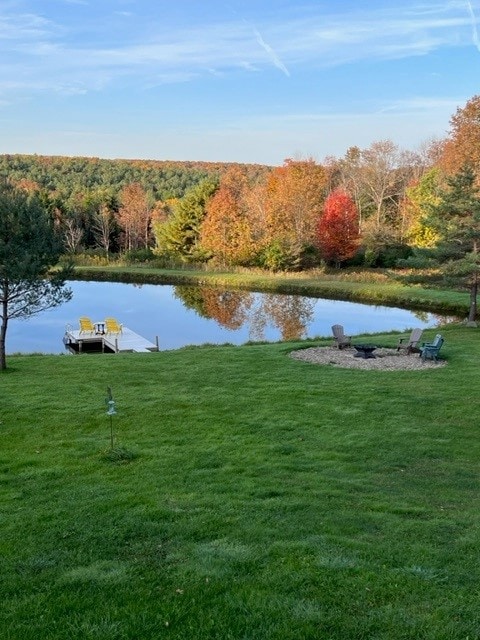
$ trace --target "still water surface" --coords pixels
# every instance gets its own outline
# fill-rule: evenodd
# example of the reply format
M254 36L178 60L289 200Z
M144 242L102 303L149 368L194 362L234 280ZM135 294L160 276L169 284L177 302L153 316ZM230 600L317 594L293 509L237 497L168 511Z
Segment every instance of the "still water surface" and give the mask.
M331 324L339 323L344 325L346 334L353 335L395 330L400 332L413 327L433 327L449 318L422 312L416 312L395 308L299 296L245 292L202 286L139 285L116 283L74 281L69 283L74 295L70 302L26 320L10 320L7 338L7 353L66 353L62 340L67 324L77 329L79 316L87 315L95 322L111 316L153 343L158 335L160 350L174 349L189 345L232 343L236 344L261 340L274 341L310 337L331 336Z

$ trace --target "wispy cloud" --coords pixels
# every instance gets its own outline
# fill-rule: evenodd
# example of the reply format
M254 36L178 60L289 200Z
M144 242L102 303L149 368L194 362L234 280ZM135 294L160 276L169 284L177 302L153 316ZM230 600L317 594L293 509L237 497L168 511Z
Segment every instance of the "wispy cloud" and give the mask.
M461 104L466 101L464 96L457 99L448 99L440 97L425 97L420 96L409 99L385 102L380 107L372 108L372 102L365 101L363 110L359 105L353 112L348 104L344 111L338 110L333 111L321 108L317 111L276 114L270 114L262 116L254 115L249 119L249 125L265 126L269 124L275 126L290 124L301 124L308 125L343 120L355 120L359 121L365 117L372 118L379 116L412 116L412 114L420 114L431 115L438 112L450 114Z
M48 20L41 16L29 13L12 15L1 15L0 9L0 38L7 41L3 44L2 49L8 46L8 41L13 41L19 42L29 40L42 38L51 36L53 28L53 24Z
M456 108L466 100L466 96L460 96L457 98L449 98L430 96L416 96L406 99L399 99L385 103L377 109L377 113L403 113L403 114L424 112L431 113L440 110L444 112L450 113L454 112Z
M475 46L480 52L480 44L477 26L477 20L473 8L472 4L470 0L466 0L467 8L470 15L472 27L472 39Z
M462 0L432 0L428 5L419 0L400 7L342 12L339 4L338 14L324 13L317 2L299 6L298 11L271 17L263 16L259 27L253 27L241 19L201 23L189 28L180 28L159 19L157 24L149 22L148 29L139 29L140 23L135 22L135 30L125 21L122 29L112 29L107 18L95 20L95 11L100 11L100 5L92 4L91 29L95 36L89 37L89 24L78 25L68 12L54 22L33 13L16 13L11 4L0 8L0 85L5 93L9 81L21 76L27 86L30 80L33 90L37 78L42 77L44 86L51 84L52 88L61 86L97 90L108 85L136 82L138 87L154 86L160 82L185 82L203 75L239 73L266 73L272 64L288 77L300 66L319 69L365 60L384 60L424 55L446 46L463 46L465 31L473 29L474 44L480 49L475 17L470 0L466 0L469 10L468 16ZM100 45L97 30L103 28L105 45Z

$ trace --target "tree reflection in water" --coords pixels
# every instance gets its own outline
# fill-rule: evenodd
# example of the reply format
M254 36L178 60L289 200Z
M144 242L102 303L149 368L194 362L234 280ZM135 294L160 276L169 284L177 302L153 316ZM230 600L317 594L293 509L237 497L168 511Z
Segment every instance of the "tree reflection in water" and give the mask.
M196 311L200 316L216 320L222 326L228 329L235 330L240 328L249 320L249 310L253 303L253 296L251 293L242 291L235 291L209 286L199 285L197 286L178 286L174 288L174 296L182 301L185 306Z
M438 326L447 323L454 323L459 321L459 316L450 316L440 315L426 311L420 310L412 310L411 312L414 317L424 324L434 321L434 326Z
M252 294L245 292L222 290L216 290L211 288L207 288L204 292L205 308L209 316L217 321L220 325L233 330L241 328L248 320L248 314L253 302Z
M428 322L429 312L424 311L420 310L415 310L411 312L414 316L422 322Z
M306 334L308 324L313 320L314 312L314 301L310 299L295 295L286 295L264 294L259 306L254 309L251 318L251 336L253 340L260 340L264 339L265 328L270 324L278 328L281 334L281 340L287 340L303 338Z
M264 294L257 301L254 294L243 291L236 291L202 285L196 286L175 286L173 295L188 308L193 310L202 317L213 319L220 325L228 329L237 330L248 322L250 326L250 339L260 341L265 339L265 331L268 326L275 326L280 332L282 340L300 339L306 335L308 325L314 318L314 300L296 295Z

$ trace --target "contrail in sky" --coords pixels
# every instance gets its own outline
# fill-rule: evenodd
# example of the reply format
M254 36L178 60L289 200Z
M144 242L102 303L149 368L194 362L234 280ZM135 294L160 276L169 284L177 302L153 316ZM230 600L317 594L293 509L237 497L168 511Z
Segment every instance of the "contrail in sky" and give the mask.
M257 41L260 45L265 51L275 66L280 70L287 76L290 77L291 74L287 68L270 45L266 43L259 31L250 23L246 19L239 16L243 21L246 24L252 29L255 35ZM228 6L229 10L233 12L235 15L239 15L237 11L231 7Z
M477 27L477 23L472 4L470 0L465 0L470 14L472 25L472 36L474 44L480 52L480 42Z
M286 75L290 78L290 73L286 67L269 44L265 42L258 30L253 28L257 41L260 45L266 52L269 56L275 66L279 69Z

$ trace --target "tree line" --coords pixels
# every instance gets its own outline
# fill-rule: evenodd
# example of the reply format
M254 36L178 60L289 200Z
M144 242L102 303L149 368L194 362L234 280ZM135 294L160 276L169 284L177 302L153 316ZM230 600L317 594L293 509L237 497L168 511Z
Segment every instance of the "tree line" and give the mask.
M191 263L197 265L258 267L274 270L301 270L327 264L338 266L354 264L391 267L407 260L419 263L445 242L447 212L439 206L451 200L450 193L459 186L451 183L452 177L463 175L463 190L471 172L471 189L475 190L480 159L480 97L475 96L452 116L449 135L444 139L425 142L416 151L404 150L389 140L376 141L367 148L350 147L343 157L327 157L320 163L312 159L287 159L281 167L222 163L111 160L13 155L0 156L0 174L17 187L37 196L51 215L63 239L64 251L71 256L92 252L104 254L105 259L119 254L134 259L155 258L159 264Z
M72 255L94 250L108 254L145 251L170 261L253 266L284 270L308 268L323 260L340 265L355 257L375 266L406 250L408 225L405 197L407 189L434 164L435 143L420 153L402 151L390 141L379 141L367 149L350 148L344 158L326 158L322 164L311 159L287 160L282 167L236 164L180 163L9 155L0 156L0 176L31 194L37 194L61 231L66 252Z
M391 266L415 253L415 249L433 247L439 238L433 224L427 224L430 208L437 203L449 177L471 160L478 162L478 151L470 132L480 100L475 97L452 117L450 134L447 139L427 141L416 151L404 150L389 140L376 141L365 149L350 147L343 157L327 157L320 163L310 159L287 159L281 167L224 163L178 162L7 155L0 156L0 177L31 194L36 194L49 212L62 236L65 252L72 256L92 252L110 257L120 254L134 259L153 258L166 265L184 262L209 265L259 267L274 270L294 270L311 268L323 264L342 265Z

